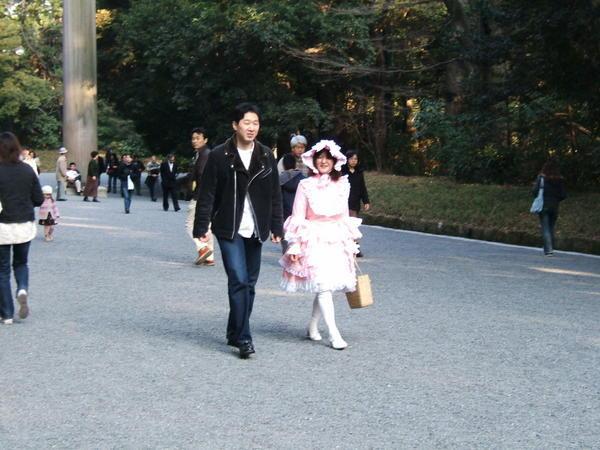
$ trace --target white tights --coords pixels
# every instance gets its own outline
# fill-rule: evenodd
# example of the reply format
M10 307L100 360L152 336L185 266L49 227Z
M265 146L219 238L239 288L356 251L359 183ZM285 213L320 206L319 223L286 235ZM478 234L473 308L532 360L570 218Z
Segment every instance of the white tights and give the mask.
M330 340L337 340L342 338L336 325L335 318L335 313L332 294L332 291L324 291L319 293L314 297L312 315L309 325L309 329L312 334L318 334L318 323L322 315L328 330Z

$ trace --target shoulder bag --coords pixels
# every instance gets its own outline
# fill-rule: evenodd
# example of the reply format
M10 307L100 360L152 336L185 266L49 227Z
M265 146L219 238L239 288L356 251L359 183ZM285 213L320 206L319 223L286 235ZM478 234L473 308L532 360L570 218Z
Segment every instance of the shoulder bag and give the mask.
M543 199L544 189L544 177L540 177L540 186L538 191L538 195L536 197L533 201L530 210L530 212L534 214L538 214L542 212L543 208L543 203L544 203Z

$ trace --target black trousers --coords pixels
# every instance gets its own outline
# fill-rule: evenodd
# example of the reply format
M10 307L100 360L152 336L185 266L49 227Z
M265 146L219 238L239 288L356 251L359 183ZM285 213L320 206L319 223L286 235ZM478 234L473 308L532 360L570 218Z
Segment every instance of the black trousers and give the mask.
M171 195L173 206L176 211L180 209L178 201L178 194L176 186L166 186L163 182L162 186L163 198L163 208L166 212L169 208L169 203L168 199L169 195Z

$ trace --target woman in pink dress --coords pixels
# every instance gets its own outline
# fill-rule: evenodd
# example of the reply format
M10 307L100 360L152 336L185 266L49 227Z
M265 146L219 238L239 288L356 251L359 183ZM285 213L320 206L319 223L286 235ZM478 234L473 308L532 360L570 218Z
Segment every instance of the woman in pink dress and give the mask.
M312 316L307 329L307 337L317 342L322 339L318 329L319 320L322 315L328 329L330 344L334 349L341 350L348 347L336 325L332 293L336 291L354 291L356 287L355 256L359 251L356 242L361 236L358 227L362 220L349 216L348 207L349 183L346 176L341 175L341 166L346 163L346 159L335 142L330 140L322 140L301 156L304 163L314 175L301 181L297 190L292 214L284 224L285 238L290 245L280 262L284 269L281 285L287 292L305 291L317 294L313 303Z

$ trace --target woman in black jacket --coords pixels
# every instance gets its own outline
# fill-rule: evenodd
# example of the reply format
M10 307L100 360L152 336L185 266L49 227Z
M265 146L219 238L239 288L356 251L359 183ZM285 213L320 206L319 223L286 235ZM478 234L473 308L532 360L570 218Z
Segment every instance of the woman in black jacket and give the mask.
M566 193L564 184L564 180L560 173L558 164L556 160L551 159L546 162L537 178L533 191L534 198L538 195L540 189L543 188L543 208L539 215L544 245L544 255L549 256L554 256L555 230L555 225L558 217L559 203L566 198Z
M42 205L43 196L37 174L30 166L20 161L21 147L15 135L9 132L0 133L0 324L13 324L14 306L11 285L11 249L12 251L12 265L17 287L17 299L20 305L19 316L23 320L29 315L28 298L28 287L29 275L27 262L30 243L36 235L37 228L35 222L34 207Z
M365 212L370 209L370 204L363 171L359 164L358 155L356 151L351 150L346 153L347 160L347 164L342 167L342 173L348 176L348 180L350 184L350 192L348 201L349 205L349 213L351 217L357 217L361 206L361 200L364 205Z
M359 161L357 152L353 150L349 150L346 154L347 160L347 164L342 167L342 173L348 176L348 180L350 184L350 191L348 200L349 214L352 217L358 217L362 201L365 211L370 210L370 204L363 171L359 165ZM362 257L363 255L360 250L356 257Z

